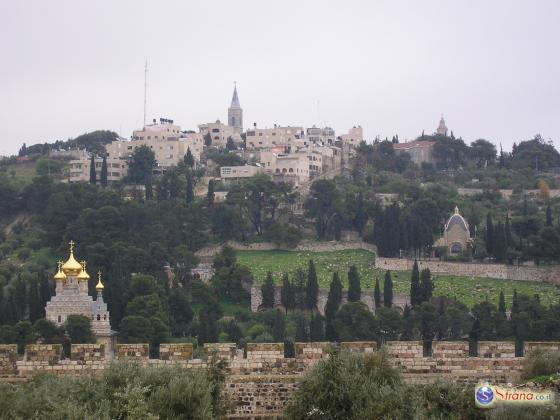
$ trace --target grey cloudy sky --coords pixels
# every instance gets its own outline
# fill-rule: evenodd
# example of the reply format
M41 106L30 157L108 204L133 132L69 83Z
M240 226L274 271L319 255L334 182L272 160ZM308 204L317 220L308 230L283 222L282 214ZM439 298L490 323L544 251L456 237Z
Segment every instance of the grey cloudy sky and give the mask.
M340 133L360 123L368 139L398 134L403 139L434 131L442 113L455 134L469 141L484 137L509 149L512 143L539 134L560 144L560 0L529 0L317 1L231 1L154 1L2 0L0 4L0 122L2 126L0 154L14 154L23 142L32 143L65 139L96 129L111 129L126 137L143 123L144 60L149 60L148 118L169 117L186 129L196 129L197 124L225 118L234 80L237 80L246 127L257 121L259 126L329 124Z

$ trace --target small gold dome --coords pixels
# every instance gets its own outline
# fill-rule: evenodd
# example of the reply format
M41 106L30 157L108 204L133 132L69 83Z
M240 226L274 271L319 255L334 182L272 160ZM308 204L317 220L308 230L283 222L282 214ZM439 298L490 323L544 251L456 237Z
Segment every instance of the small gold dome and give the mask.
M90 277L86 270L86 261L82 261L81 264L82 269L78 276L77 277L78 280L82 280L87 281L91 278Z
M62 268L62 261L58 261L57 263L58 267L58 272L55 274L54 279L58 281L63 281L67 279L67 278L66 274L62 271L61 266Z
M104 286L101 280L101 271L99 271L98 274L98 282L96 286L96 290L100 291L104 289Z
M62 269L66 275L76 275L82 270L82 266L80 264L74 257L73 251L75 242L71 241L69 242L70 248L70 256L68 260L62 265Z

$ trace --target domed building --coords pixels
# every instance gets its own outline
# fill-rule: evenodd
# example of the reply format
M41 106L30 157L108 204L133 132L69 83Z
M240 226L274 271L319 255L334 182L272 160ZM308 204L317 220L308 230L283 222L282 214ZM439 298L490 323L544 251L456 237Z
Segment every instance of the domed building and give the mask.
M96 288L97 296L95 301L88 293L88 285L90 277L86 270L86 261L78 262L74 256L74 242L70 240L70 256L66 262L58 261L58 272L53 276L56 283L55 294L46 305L46 318L50 321L59 326L65 323L69 315L82 315L91 319L91 327L98 343L105 344L105 354L111 354L113 349L113 338L116 334L111 331L109 313L107 306L103 299L104 286L101 279L101 272L98 273Z
M469 225L468 223L459 212L457 205L455 208L454 214L450 217L445 225L442 237L436 241L435 246L446 249L447 255L452 256L464 255L464 253L471 249L472 241L470 234Z

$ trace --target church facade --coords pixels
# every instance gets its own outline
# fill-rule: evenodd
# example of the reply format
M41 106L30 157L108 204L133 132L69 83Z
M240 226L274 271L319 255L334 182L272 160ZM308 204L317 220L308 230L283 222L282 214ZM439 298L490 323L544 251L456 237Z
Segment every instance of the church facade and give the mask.
M470 234L469 224L468 223L459 212L458 207L455 207L454 214L450 217L445 225L442 237L436 241L435 245L436 247L445 248L447 255L452 256L459 256L464 254L472 248L472 240Z
M58 326L64 325L69 315L81 315L91 319L91 327L98 343L104 344L106 354L112 354L115 334L110 327L110 318L107 306L103 299L104 286L101 279L101 272L99 272L96 287L97 295L95 301L88 293L88 285L90 277L86 270L86 261L78 262L74 256L74 242L70 240L70 256L66 262L58 261L58 270L54 277L56 283L55 294L46 305L46 318Z

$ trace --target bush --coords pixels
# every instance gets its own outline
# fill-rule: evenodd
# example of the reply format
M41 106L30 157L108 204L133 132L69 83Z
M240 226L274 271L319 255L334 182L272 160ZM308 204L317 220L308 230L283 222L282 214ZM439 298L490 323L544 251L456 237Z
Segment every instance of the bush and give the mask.
M17 254L19 260L24 261L25 261L30 257L32 252L31 251L29 248L20 248Z
M4 384L0 385L0 410L3 418L71 418L76 419L151 418L198 419L211 419L219 417L224 411L224 406L221 402L224 377L222 366L213 362L207 372L194 372L177 368L145 368L136 364L124 363L114 363L100 377L87 375L76 378L59 377L46 374L37 375L30 382L16 386Z
M526 356L523 365L522 379L528 379L533 378L538 376L556 374L560 372L560 352L548 352L540 349L536 349Z

